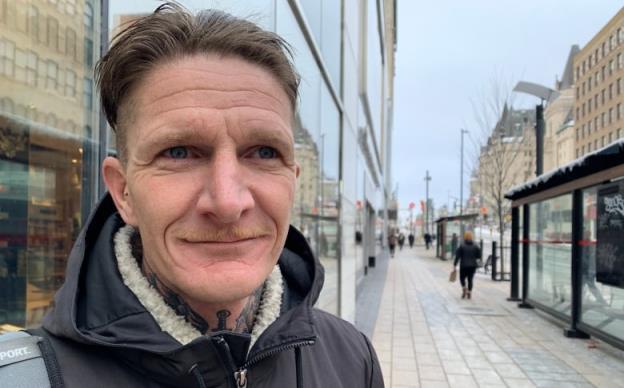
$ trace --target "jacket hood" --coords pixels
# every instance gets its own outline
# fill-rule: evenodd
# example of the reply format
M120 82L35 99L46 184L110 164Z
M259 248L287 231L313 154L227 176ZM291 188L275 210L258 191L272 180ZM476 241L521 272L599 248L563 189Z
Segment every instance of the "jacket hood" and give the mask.
M202 336L186 345L182 345L167 333L162 331L152 316L124 283L119 272L114 252L114 235L125 224L119 215L110 195L106 194L93 211L78 237L70 254L67 266L65 282L55 296L54 307L44 319L43 327L56 336L80 343L102 347L119 354L128 361L163 377L188 374L189 368L196 366L198 358L203 358L202 369L204 373L209 373L208 369L222 365L217 361L219 350L211 336ZM316 336L312 315L312 307L317 300L323 283L324 275L323 269L301 233L291 226L289 230L285 246L278 263L284 280L284 289L280 317L263 332L249 353L249 359L258 353L286 342L312 338ZM245 334L223 333L230 347L237 348L232 353L238 366L242 364L248 349L250 336Z

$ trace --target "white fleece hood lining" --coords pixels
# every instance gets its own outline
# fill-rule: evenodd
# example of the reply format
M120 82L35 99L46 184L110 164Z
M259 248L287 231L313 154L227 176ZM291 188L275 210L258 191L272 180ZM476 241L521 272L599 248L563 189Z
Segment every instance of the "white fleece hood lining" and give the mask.
M203 335L181 316L177 315L174 311L164 300L158 291L152 287L138 266L138 262L132 253L131 239L134 233L139 233L133 226L125 225L114 235L114 248L119 270L125 285L133 292L140 302L153 317L162 330L170 335L183 345L187 344ZM279 317L283 291L283 280L279 265L276 265L265 282L259 308L255 318L254 325L252 329L250 349L261 334Z

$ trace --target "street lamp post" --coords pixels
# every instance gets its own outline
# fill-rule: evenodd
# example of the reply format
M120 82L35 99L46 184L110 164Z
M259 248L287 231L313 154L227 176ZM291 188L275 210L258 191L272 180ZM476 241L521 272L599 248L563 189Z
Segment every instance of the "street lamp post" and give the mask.
M464 156L464 134L469 132L462 128L461 131L461 149L460 182L460 218L463 214L463 178ZM463 235L463 221L461 217L460 219L460 235L464 236Z
M429 233L429 181L431 181L431 177L428 170L426 170L425 183L426 181L426 191L425 212L425 233Z

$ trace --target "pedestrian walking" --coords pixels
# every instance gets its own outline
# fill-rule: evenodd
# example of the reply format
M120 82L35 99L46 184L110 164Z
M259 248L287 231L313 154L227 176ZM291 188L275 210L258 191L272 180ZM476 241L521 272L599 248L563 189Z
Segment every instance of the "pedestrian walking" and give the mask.
M405 235L402 233L400 233L398 237L398 239L399 249L402 250L405 242Z
M410 248L413 248L415 237L413 233L410 233L408 236L408 241Z
M431 244L432 240L432 238L431 234L427 233L426 232L424 236L426 248L427 250L430 249Z
M391 232L388 237L388 241L389 249L391 257L394 257L397 241L397 237L395 233L393 232Z
M473 288L473 281L474 275L478 266L478 261L481 257L481 251L479 247L474 244L472 232L466 231L464 234L464 241L456 251L454 263L454 269L456 270L459 262L460 283L462 287L462 299L466 298L471 300L471 292Z

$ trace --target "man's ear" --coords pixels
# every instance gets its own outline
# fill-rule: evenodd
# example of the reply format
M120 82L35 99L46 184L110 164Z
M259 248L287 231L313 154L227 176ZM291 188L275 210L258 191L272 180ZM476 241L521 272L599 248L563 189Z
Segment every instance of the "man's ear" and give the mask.
M127 184L126 173L125 168L119 159L109 156L104 159L102 167L102 173L103 179L119 213L126 224L137 226L136 217L133 210L132 201L132 197Z

